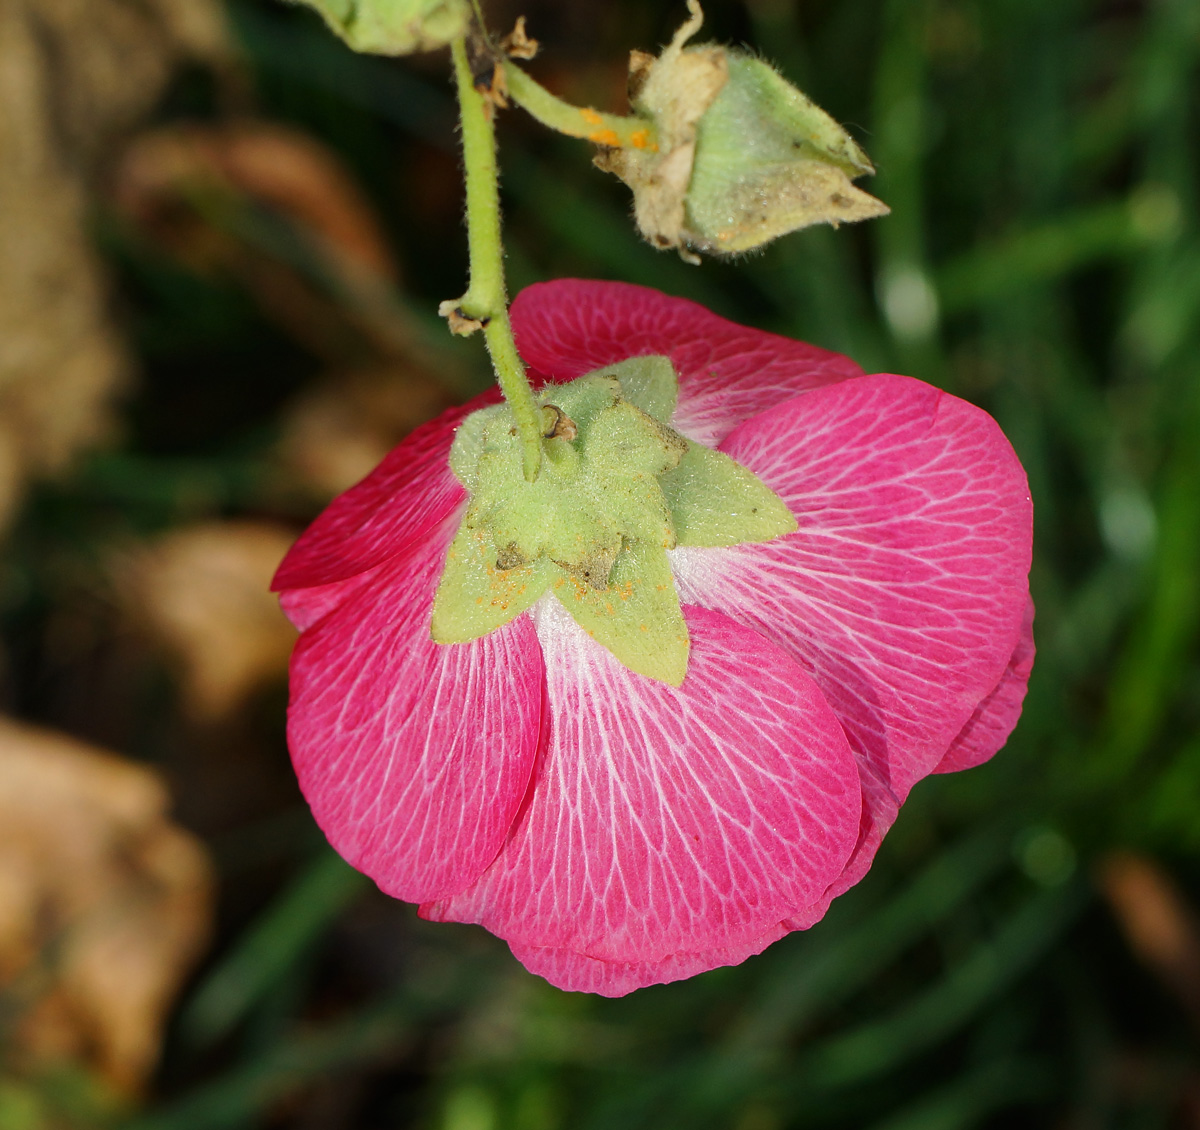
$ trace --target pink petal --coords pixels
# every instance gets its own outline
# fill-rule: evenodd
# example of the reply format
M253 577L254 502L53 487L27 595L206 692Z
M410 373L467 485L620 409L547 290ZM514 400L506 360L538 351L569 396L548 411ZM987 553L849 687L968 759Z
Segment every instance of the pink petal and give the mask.
M679 689L633 674L587 636L557 601L546 597L533 609L548 671L549 741L528 802L498 860L470 890L422 910L431 919L478 922L516 946L561 949L616 963L659 963L686 955L748 946L799 907L811 905L839 873L856 841L861 800L857 774L842 730L812 682L786 655L756 633L704 608L685 608L692 645L687 678Z
M791 928L783 923L777 923L759 936L737 946L695 953L675 954L658 962L616 963L592 958L569 950L510 944L513 954L530 972L540 976L556 987L568 991L588 992L609 997L623 996L638 988L681 980L721 966L736 965L757 954L787 934Z
M560 382L630 357L658 354L669 355L680 377L680 404L672 423L690 438L713 447L741 422L806 390L862 375L861 369L846 357L804 343L731 323L689 300L671 297L654 290L625 283L566 279L532 285L517 295L510 312L522 356L531 367Z
M499 391L493 388L463 405L450 409L413 431L365 479L336 498L309 527L284 558L272 583L272 591L322 586L345 579L390 559L424 537L466 499L466 494L449 469L448 458L456 427L469 413L499 401Z
M853 887L864 878L870 868L880 844L898 815L900 804L888 785L879 779L872 769L870 762L860 756L858 762L862 792L862 814L858 840L847 864L818 900L809 906L793 914L784 924L788 931L808 929L823 918L833 900Z
M1005 743L1019 719L1035 655L1033 632L1034 605L1029 601L1021 636L1007 667L998 684L976 709L933 772L944 773L972 768L990 759Z
M544 710L544 671L538 639L527 616L484 638L467 644L437 645L428 637L432 596L459 516L455 513L409 554L392 560L354 595L300 638L292 659L288 738L301 788L332 845L350 863L372 877L386 893L412 902L443 897L464 889L480 875L500 850L525 793L536 757Z
M786 500L801 530L766 544L676 551L673 560L683 599L727 613L779 643L810 672L843 724L863 770L894 794L888 810L937 765L981 701L996 686L1016 646L1028 597L1027 577L1031 545L1031 506L1023 470L999 428L986 414L919 381L881 374L816 390L747 422L721 448L754 471ZM874 813L877 824L891 822L889 812Z
M1006 742L1019 718L1035 654L1033 634L1034 604L1029 599L1020 638L1001 680L976 709L933 772L946 773L972 768L990 759ZM859 841L844 871L818 903L788 921L789 929L806 929L823 917L833 899L857 884L867 873L883 837L896 818L899 806L892 792L871 770L869 761L860 760L864 798L863 825Z
M364 587L370 584L385 566L386 562L348 578L309 588L289 589L280 592L279 600L282 610L293 625L302 632L314 625Z

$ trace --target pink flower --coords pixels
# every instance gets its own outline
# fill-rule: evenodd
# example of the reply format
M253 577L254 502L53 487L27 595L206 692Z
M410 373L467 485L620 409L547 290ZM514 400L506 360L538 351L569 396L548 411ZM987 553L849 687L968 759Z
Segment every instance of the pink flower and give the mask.
M1031 505L1023 469L994 421L979 409L907 376L865 375L845 357L728 322L689 302L626 284L566 280L530 287L511 308L519 345L537 381L564 381L627 357L666 353L680 376L675 429L738 460L781 496L798 521L799 531L761 544L673 550L672 562L692 643L687 675L680 689L634 674L588 637L550 594L501 629L473 642L441 646L429 639L430 603L467 496L446 463L456 424L496 396L490 393L419 428L364 481L337 499L299 540L275 577L285 610L303 632L293 657L289 739L301 787L335 849L393 896L420 903L425 918L479 923L506 940L520 961L558 987L615 995L746 959L785 934L820 920L832 899L861 879L911 787L925 775L979 765L1003 744L1019 715L1033 658L1030 564Z

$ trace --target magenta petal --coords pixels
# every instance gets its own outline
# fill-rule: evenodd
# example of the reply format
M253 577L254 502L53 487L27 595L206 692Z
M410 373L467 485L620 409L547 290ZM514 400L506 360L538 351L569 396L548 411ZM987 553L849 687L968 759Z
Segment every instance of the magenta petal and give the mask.
M362 481L339 496L313 522L288 553L272 581L272 591L318 587L345 579L387 561L427 535L466 498L466 493L450 471L448 459L455 430L467 414L500 400L497 389L492 389L463 405L450 409L413 431Z
M300 784L317 820L337 851L390 895L414 902L438 898L463 890L483 872L502 846L529 783L543 722L544 669L538 640L528 617L521 617L483 639L456 645L437 645L428 636L432 597L457 520L456 513L410 554L392 560L355 594L301 637L292 659L288 738Z
M604 961L567 950L523 945L519 943L509 944L513 954L529 971L546 979L550 984L567 991L589 992L608 997L618 997L645 986L678 981L718 967L738 964L757 954L788 933L791 927L784 923L777 923L762 934L736 946L695 953L676 954L657 962L621 963Z
M858 841L844 869L816 902L792 915L784 924L789 931L809 928L824 917L834 899L856 885L868 872L883 838L894 823L899 811L900 805L890 788L873 772L869 760L859 757L859 766L862 791L862 815Z
M1020 716L1035 656L1033 632L1034 605L1029 601L1021 636L1007 667L998 684L976 709L934 771L940 773L954 772L974 767L990 759L1006 742Z
M384 565L380 565L344 579L309 588L287 589L279 593L279 600L282 610L294 627L301 631L307 630L364 587L372 582Z
M1024 472L996 423L979 409L908 377L877 375L813 391L750 421L730 436L721 449L753 470L782 496L799 521L799 531L765 544L675 552L674 563L684 599L723 611L781 644L811 673L844 726L865 769L902 801L915 781L934 769L983 699L995 688L1016 647L1027 603L1031 537L1031 507Z
M423 909L430 918L480 923L516 946L562 949L613 963L660 963L677 955L741 947L764 935L792 912L815 902L842 869L858 837L861 800L858 777L844 734L815 685L786 654L749 629L707 609L685 608L692 644L687 678L679 689L633 674L587 636L555 599L545 597L533 610L545 658L550 721L548 743L525 808L499 858L470 890Z
M688 300L671 297L651 289L624 283L568 279L532 285L517 295L510 313L521 353L531 366L558 382L628 358L653 354L669 355L680 378L680 400L673 424L692 439L712 447L744 420L807 390L862 375L862 370L848 358L807 344L732 323Z

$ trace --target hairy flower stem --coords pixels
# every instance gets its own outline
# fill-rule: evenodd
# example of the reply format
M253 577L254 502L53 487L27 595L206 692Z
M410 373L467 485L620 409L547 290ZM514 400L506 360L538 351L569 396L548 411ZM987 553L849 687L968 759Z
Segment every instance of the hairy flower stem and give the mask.
M545 89L510 60L505 60L503 67L507 92L513 100L544 125L561 133L612 148L630 148L654 151L658 149L655 129L651 122L639 116L618 116L575 106L560 99Z
M516 347L508 315L501 237L496 150L491 106L474 85L465 38L454 40L452 49L460 108L466 187L470 274L469 290L457 304L462 315L481 324L502 393L511 409L521 437L524 477L531 482L537 478L542 458L541 415Z

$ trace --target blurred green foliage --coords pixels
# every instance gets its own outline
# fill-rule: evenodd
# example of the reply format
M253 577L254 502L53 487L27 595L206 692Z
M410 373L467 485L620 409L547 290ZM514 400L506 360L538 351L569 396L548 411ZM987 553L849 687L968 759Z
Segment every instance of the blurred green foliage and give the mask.
M963 1130L970 1127L1144 1128L1200 1125L1200 1043L1184 1002L1134 958L1092 878L1110 851L1150 854L1193 896L1200 895L1200 137L1200 5L1193 0L745 0L711 0L709 31L754 46L858 136L880 171L868 189L891 205L892 215L858 230L807 230L745 260L692 268L637 241L624 188L591 169L584 145L543 135L513 109L500 122L511 287L564 274L626 279L697 299L725 315L848 353L870 370L911 373L985 406L1001 423L1027 467L1036 506L1037 662L1023 719L1007 748L987 767L919 785L868 878L811 931L789 937L747 964L615 1001L559 993L519 969L502 944L471 928L422 924L327 856L284 785L278 807L214 838L226 885L222 940L182 1006L153 1101L128 1130L214 1130L256 1126L533 1130L867 1127L873 1130ZM197 275L104 216L99 230L145 370L124 443L34 499L15 533L4 589L4 627L13 660L11 708L82 730L91 700L44 653L45 625L103 544L203 516L272 513L301 523L312 511L271 494L267 457L282 407L322 362L265 320L238 284ZM257 0L231 0L230 15L254 81L257 112L320 137L338 152L376 205L403 266L403 301L432 334L437 302L462 290L466 256L456 194L452 94L440 55L399 63L351 55L310 13ZM576 96L615 109L627 49L666 41L683 8L618 0L523 7L545 50L530 70ZM169 767L181 741L164 688L150 680L99 736ZM220 102L205 76L190 75L161 111L164 120L218 116ZM277 699L246 724L275 774L287 775ZM446 344L458 363L486 380L472 343ZM498 4L497 26L518 13Z

